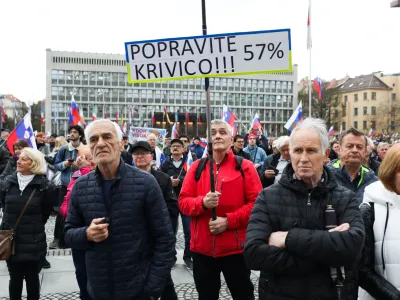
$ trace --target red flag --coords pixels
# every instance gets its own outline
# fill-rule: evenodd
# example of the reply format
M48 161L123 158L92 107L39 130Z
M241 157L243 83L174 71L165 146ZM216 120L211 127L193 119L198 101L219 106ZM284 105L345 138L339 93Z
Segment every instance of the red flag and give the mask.
M155 120L154 109L153 107L152 116L152 125L154 126L156 122Z
M172 123L170 121L166 107L164 107L164 113L166 117L168 124Z
M189 123L189 112L187 109L186 114L186 123Z
M307 21L307 49L311 49L312 45L311 30L311 0L309 0L308 18Z

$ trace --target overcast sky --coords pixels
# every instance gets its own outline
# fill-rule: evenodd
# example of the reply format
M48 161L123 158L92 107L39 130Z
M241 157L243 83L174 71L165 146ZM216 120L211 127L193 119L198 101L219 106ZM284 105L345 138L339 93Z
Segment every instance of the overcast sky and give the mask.
M124 42L152 39L184 36L201 35L201 0L133 0L129 1L113 0L71 0L67 1L24 0L20 1L0 1L1 22L0 63L0 93L10 93L24 101L35 101L45 98L45 49L105 53L124 54ZM348 74L352 76L379 71L387 73L400 72L400 41L398 31L400 27L400 8L390 8L390 0L313 0L312 7L312 77L319 76L324 79L341 78ZM207 0L207 21L209 34L287 28L292 29L292 41L293 63L299 65L299 80L309 74L309 63L307 47L307 25L308 0Z

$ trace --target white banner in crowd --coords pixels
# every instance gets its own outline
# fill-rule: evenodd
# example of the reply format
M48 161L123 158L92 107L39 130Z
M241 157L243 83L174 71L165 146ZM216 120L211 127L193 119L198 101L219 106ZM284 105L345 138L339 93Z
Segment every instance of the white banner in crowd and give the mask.
M147 140L147 136L152 133L156 135L158 138L158 146L161 150L164 148L166 133L167 135L167 130L165 129L154 128L134 127L130 127L129 135L129 141L130 143L134 143L138 141L145 141Z

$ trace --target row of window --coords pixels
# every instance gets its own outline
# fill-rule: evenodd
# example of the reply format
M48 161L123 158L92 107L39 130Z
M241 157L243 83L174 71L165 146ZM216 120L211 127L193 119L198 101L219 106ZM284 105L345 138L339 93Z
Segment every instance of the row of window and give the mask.
M126 84L127 80L127 73L107 72L60 70L52 70L52 84L94 85L109 86L129 86L149 88L161 88L165 89L169 88L174 89L199 89L204 90L204 79L198 78L164 82L148 83ZM217 90L246 91L263 92L293 93L293 81L287 81L263 80L231 78L210 78L210 88Z
M377 107L373 106L371 108L371 115L376 115L376 108ZM363 107L363 115L368 115L368 107ZM358 116L358 108L354 108L354 116Z
M363 94L363 100L366 101L368 100L368 94L369 93L365 92ZM376 92L371 92L371 100L376 100ZM392 93L391 95L391 99L392 101L396 101L396 97L397 97L396 93ZM354 102L357 102L359 98L359 94L354 94ZM345 103L347 103L348 99L348 98L347 94L344 98Z
M146 104L154 103L175 104L196 104L201 105L205 103L205 92L179 91L172 91L148 90L118 89L84 88L79 88L52 86L52 100L57 101L70 101L72 93L76 101L93 102L130 102ZM289 95L267 95L236 93L224 93L210 92L211 104L217 105L240 106L271 107L284 107L291 108L293 104L293 96Z
M140 106L120 105L79 104L79 108L83 115L88 121L95 112L97 117L116 119L118 115L119 122L138 119L142 120L151 119L153 113L159 112L163 112L164 106L157 105L155 106ZM240 108L233 108L231 109L240 120L244 122L250 122L256 113L258 113L262 123L267 122L286 122L292 113L292 109L262 109ZM195 114L206 113L206 108L204 107L167 106L166 108L169 113L169 115L171 122L175 122L175 112L181 113L181 118L188 110L189 114ZM67 103L52 103L52 119L55 120L68 117L68 112L70 108ZM211 112L214 118L222 118L222 107L212 107ZM192 115L191 123L196 118Z
M116 66L125 66L126 64L125 60L107 59L87 58L66 57L52 57L52 62L55 63L79 64L99 65Z
M368 122L369 121L364 120L362 124L362 130L370 130L371 128L376 129L376 121L372 121ZM342 122L341 127L343 128L341 128L344 132L346 129L346 122ZM353 124L353 128L358 129L358 121L354 121ZM334 129L338 132L339 132L338 129L339 131L338 123L335 123L334 125Z

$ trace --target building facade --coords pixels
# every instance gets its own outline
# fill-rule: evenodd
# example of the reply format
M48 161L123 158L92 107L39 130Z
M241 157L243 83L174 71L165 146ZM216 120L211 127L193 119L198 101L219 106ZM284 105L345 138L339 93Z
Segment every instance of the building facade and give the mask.
M118 120L120 124L131 121L133 126L144 126L170 129L172 125L168 123L164 110L165 109L171 122L178 121L178 130L180 134L199 135L204 136L206 131L206 104L204 88L204 79L194 79L149 83L127 84L127 72L124 55L55 51L46 48L46 90L45 113L45 131L65 134L68 124L68 113L73 95L85 120L90 121L94 113L98 118L108 118L112 120ZM285 130L283 126L290 117L297 104L297 65L294 64L292 73L282 73L214 78L210 78L212 118L221 118L224 103L236 114L239 132L246 133L255 114L258 113L265 131L271 136L283 134ZM185 119L188 111L189 120Z
M339 94L338 99L341 103L334 109L332 119L335 120L334 127L337 132L340 127L345 130L351 127L367 133L372 129L377 133L387 133L387 129L390 132L393 119L392 110L393 104L396 103L396 93L394 93L392 87L384 82L385 80L389 83L393 79L387 78L379 77L374 73L367 75L362 75L349 79L344 83L336 88Z

